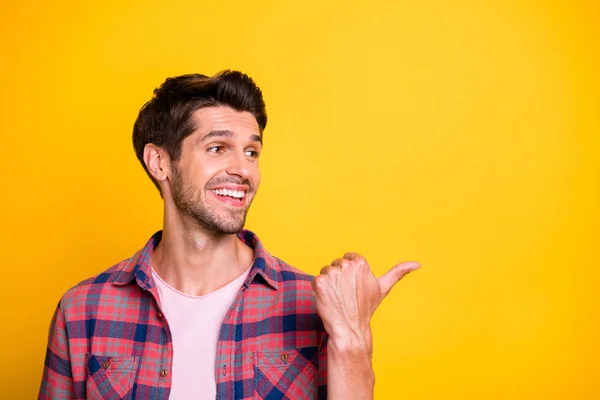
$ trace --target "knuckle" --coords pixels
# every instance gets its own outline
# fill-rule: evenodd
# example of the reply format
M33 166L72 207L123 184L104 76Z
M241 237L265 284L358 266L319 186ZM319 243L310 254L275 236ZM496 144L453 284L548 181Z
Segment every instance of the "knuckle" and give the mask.
M359 261L359 265L360 267L369 269L370 268L368 263L366 259L363 257L361 257Z
M324 280L326 279L325 275L317 275L313 280L313 284L316 288L320 289L322 288L324 284Z

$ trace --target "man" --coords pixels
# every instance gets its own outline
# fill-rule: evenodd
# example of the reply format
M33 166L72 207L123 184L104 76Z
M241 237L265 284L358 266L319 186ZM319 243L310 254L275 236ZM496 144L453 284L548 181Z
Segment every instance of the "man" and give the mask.
M400 263L382 277L375 278L364 258L352 252L326 266L314 279L269 254L254 233L243 229L246 215L260 183L259 161L267 118L261 91L246 74L227 70L210 78L202 75L188 75L167 79L154 93L154 97L141 110L134 126L133 143L138 159L164 199L164 225L137 254L69 290L61 299L51 325L40 399L315 399L373 399L374 376L371 363L372 345L370 319L381 300L404 275L420 266L415 262Z

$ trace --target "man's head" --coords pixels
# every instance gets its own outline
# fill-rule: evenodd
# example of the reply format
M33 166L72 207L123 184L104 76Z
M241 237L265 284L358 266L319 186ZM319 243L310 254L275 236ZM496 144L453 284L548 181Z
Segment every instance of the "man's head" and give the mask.
M137 157L165 200L174 205L180 215L195 222L203 228L216 233L235 233L243 228L246 214L260 183L260 172L258 166L258 156L262 148L262 134L267 122L265 106L261 91L248 76L236 71L225 71L210 78L199 74L181 76L167 79L154 93L154 98L143 106L134 125L133 142Z

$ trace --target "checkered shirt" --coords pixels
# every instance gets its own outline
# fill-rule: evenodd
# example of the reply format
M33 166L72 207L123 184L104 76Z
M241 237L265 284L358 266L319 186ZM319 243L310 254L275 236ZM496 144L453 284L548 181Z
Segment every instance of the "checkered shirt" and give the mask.
M173 343L169 326L162 313L157 288L151 274L151 254L163 235L160 230L132 257L117 264L99 275L84 281L68 291L61 299L51 322L46 358L39 399L169 399L173 358ZM327 337L317 312L311 285L312 278L269 254L254 233L244 230L237 236L255 250L255 259L250 272L223 321L217 346L215 379L217 390L216 399L326 399Z

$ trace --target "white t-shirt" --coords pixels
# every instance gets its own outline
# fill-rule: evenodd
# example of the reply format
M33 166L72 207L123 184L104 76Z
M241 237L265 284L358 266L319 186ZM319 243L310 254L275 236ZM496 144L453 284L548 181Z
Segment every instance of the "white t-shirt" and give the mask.
M215 366L217 344L222 322L250 271L249 267L242 275L223 287L211 293L200 296L191 296L177 290L169 285L152 269L152 274L158 289L163 314L167 321L172 335L174 354L172 373L172 383L170 400L207 399L216 397Z

